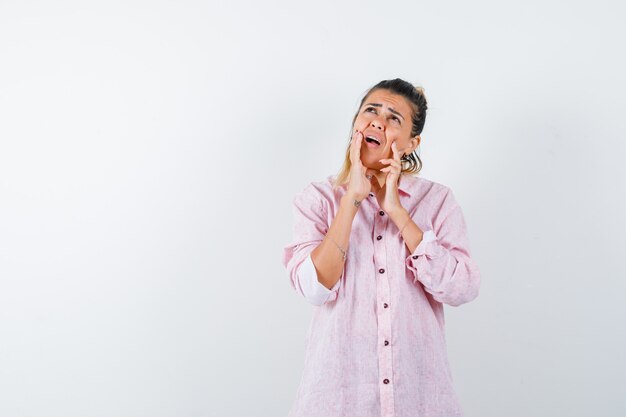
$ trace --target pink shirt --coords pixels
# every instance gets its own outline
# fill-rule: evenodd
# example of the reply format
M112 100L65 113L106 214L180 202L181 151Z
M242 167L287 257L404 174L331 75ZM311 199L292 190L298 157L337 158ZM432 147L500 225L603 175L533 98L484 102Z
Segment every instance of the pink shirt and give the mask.
M321 242L338 209L345 185L333 193L330 175L323 181L311 183L293 199L294 216L293 242L285 247L282 260L294 290L315 307L306 339L304 370L289 417L448 417L464 416L454 389L446 350L443 303L457 307L478 297L480 273L470 254L466 225L462 211L449 187L414 175L402 174L399 183L400 202L424 233L424 237L413 253L409 252L398 229L372 195L363 200L353 222L344 268L340 279L331 290L318 283L309 253Z

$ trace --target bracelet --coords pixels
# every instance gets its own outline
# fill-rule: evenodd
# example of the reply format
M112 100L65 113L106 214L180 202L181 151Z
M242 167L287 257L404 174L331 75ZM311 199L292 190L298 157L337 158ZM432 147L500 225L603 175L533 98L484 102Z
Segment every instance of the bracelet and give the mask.
M345 250L330 237L327 235L324 236L327 237L339 248L342 253L343 259L345 262L346 258L346 254Z

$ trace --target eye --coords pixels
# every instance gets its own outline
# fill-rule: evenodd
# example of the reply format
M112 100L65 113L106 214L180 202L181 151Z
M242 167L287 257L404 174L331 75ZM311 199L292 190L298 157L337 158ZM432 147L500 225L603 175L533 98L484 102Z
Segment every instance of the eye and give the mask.
M371 109L371 112L376 113L376 109L370 106L370 107L365 108L364 112L370 112ZM399 124L401 124L401 120L396 116L391 116L392 120L394 120Z
M400 120L397 116L391 116L391 119L395 121L400 125L401 125L401 121Z

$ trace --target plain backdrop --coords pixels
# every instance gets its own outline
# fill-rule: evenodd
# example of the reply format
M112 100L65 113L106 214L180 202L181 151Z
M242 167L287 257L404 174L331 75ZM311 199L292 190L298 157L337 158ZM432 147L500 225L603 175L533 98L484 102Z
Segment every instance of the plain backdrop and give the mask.
M445 308L449 356L457 392L467 417L626 416L625 190L626 118L623 9L616 2L528 1L523 2L241 1L1 1L0 6L0 417L174 417L287 416L303 370L305 338L313 308L292 289L281 261L282 249L291 239L293 194L339 170L349 138L350 123L365 90L381 80L399 77L425 88L429 108L421 143L422 177L450 186L464 211L473 254L483 274L480 296L469 304Z

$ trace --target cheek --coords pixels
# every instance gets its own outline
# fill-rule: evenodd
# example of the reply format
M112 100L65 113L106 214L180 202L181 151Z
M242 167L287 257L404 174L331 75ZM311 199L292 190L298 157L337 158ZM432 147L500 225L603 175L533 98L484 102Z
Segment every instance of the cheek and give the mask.
M397 140L395 140L396 149L401 153L403 148L407 145ZM387 151L387 158L393 158L393 150L391 147L391 141L389 144L389 147Z
M360 130L364 130L368 125L368 121L364 119L358 119L355 123L355 128L357 128Z

